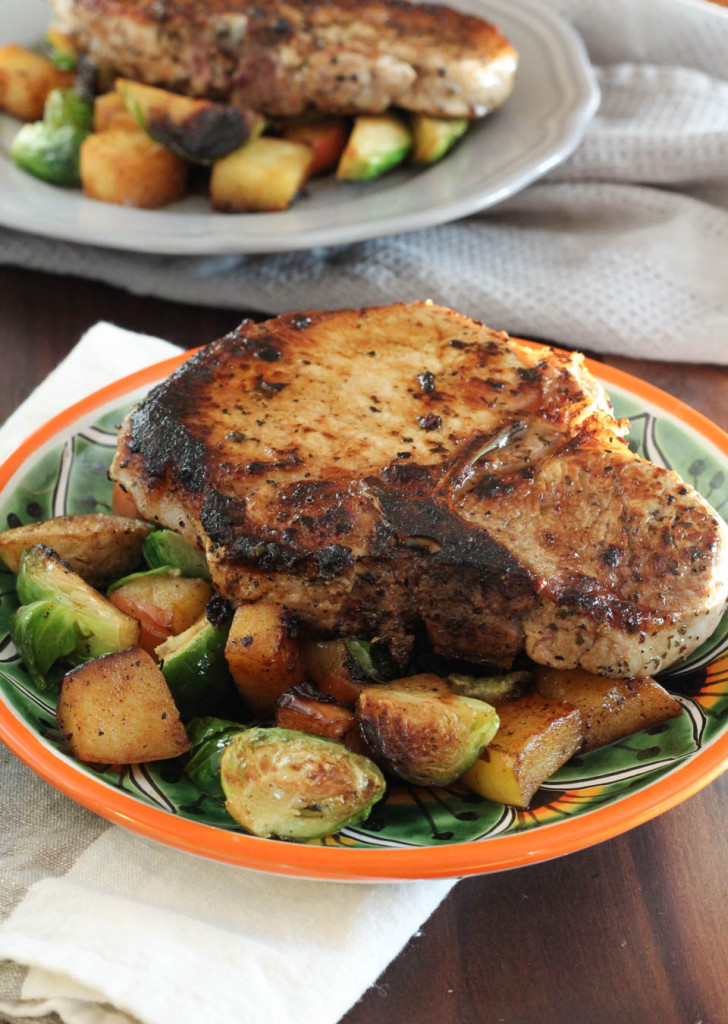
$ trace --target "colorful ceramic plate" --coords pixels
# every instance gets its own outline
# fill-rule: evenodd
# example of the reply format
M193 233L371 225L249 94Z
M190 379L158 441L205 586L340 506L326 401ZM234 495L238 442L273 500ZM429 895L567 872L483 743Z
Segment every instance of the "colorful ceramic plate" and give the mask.
M728 617L711 639L686 663L663 677L664 684L683 703L683 716L572 761L550 779L529 811L520 813L485 801L456 787L434 790L395 785L366 823L314 844L298 845L248 836L229 819L221 805L193 788L175 765L162 763L98 771L67 756L54 720L54 697L36 691L19 662L6 628L15 600L13 577L5 572L0 577L0 738L27 764L57 788L106 818L170 845L211 858L272 872L327 879L366 880L459 876L518 866L578 850L640 824L683 800L717 776L728 764ZM115 429L129 405L182 361L177 357L103 389L46 424L0 468L0 524L2 528L65 513L110 510L110 486L105 473L115 444ZM728 436L696 413L647 384L594 363L590 369L606 383L618 415L631 418L631 444L656 463L674 468L723 512L728 508Z
M0 114L0 224L50 237L141 252L178 254L263 253L348 243L435 225L469 215L506 199L564 160L576 148L598 104L599 92L585 50L572 27L534 0L453 0L451 5L487 18L497 24L518 49L521 59L516 89L502 110L474 126L456 150L440 163L424 171L401 170L364 185L337 183L331 176L314 182L289 211L263 214L222 214L213 212L204 196L195 196L159 211L132 210L85 199L80 191L59 189L32 178L9 163L8 150L19 123ZM12 42L32 47L42 38L50 13L44 0L0 0L0 45Z

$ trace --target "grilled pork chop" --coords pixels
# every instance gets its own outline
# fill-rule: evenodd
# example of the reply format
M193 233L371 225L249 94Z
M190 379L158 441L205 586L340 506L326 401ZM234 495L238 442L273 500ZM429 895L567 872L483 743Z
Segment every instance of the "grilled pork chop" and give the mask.
M378 113L393 105L434 116L479 117L500 105L511 92L516 64L516 51L490 23L445 7L392 0L220 0L50 0L63 25L95 61L110 63L123 76L194 96L221 99L274 116L293 116L312 108L335 113Z
M349 311L290 314L257 325L248 321L189 360L134 409L122 430L111 474L132 494L143 515L179 531L206 552L215 586L231 603L274 601L291 609L308 635L386 637L396 649L413 630L425 628L436 652L474 662L507 667L523 648L537 663L620 676L651 674L684 656L712 633L726 605L728 570L725 524L701 497L677 476L633 455L623 438L627 423L615 421L604 393L579 355L518 343L450 310L425 303Z

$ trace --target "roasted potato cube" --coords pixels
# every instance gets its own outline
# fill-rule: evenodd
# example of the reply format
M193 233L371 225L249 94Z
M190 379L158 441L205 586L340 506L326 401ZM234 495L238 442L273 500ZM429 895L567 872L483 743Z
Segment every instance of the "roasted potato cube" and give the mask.
M151 139L143 131L134 132L116 128L88 136L82 144L80 165L83 190L88 197L110 203L149 209L158 208L184 198L188 165L182 159Z
M548 698L569 703L577 707L582 716L585 738L582 750L587 751L609 744L643 729L682 714L682 706L666 692L661 685L651 678L613 679L593 675L580 669L564 670L541 668L537 676L537 690Z
M0 48L0 108L23 120L30 121L40 120L43 116L46 99L50 91L56 88L70 87L73 82L73 73L59 69L50 59L16 45L7 45Z
M285 691L278 700L276 710L276 725L282 728L296 730L340 742L355 752L370 756L370 750L363 738L354 711L341 705L309 685L305 683Z
M0 559L12 572L17 573L23 551L37 544L42 544L53 549L70 567L92 586L100 588L114 580L131 572L141 564L143 542L152 529L151 525L138 519L94 513L63 516L10 529L0 533Z
M156 648L169 638L185 631L203 614L212 592L208 584L199 578L189 578L174 574L164 575L149 572L130 579L109 594L109 600L120 610L138 620L140 624L139 646L153 655Z
M62 682L57 710L58 724L75 757L83 761L107 764L130 764L178 757L189 749L189 741L168 687L160 670L148 654L136 647L87 662L66 674Z
M573 705L548 699L539 694L532 694L510 702L502 702L498 707L500 725L495 737L475 763L462 777L462 782L473 791L495 802L526 809L539 786L558 770L582 746L584 735L581 714Z
M221 211L273 211L287 209L307 178L313 159L313 153L310 147L302 143L264 136L252 140L229 155L214 163L210 183L210 194L213 207Z
M94 101L94 132L100 132L114 129L141 133L142 129L134 117L128 110L121 96L115 92L109 92L96 97Z
M282 693L303 680L303 664L298 644L291 632L290 615L284 608L274 604L257 603L239 606L235 612L226 644L225 655L238 691L249 708L255 713L274 714L277 700Z

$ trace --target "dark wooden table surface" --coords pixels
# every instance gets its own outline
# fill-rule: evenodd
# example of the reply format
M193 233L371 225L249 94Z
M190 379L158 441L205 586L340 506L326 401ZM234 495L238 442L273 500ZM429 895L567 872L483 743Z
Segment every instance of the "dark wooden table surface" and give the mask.
M557 860L509 872L462 881L384 975L345 1018L345 1024L728 1024L728 773L660 818L600 845ZM0 423L66 354L86 328L102 318L191 347L220 336L236 324L243 311L218 311L135 297L98 284L10 269L0 269ZM728 369L610 358L605 361L645 379L689 403L728 430Z

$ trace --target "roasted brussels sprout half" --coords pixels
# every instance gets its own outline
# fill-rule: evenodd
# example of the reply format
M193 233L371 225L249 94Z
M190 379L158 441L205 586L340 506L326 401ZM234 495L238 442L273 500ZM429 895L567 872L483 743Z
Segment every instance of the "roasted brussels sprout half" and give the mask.
M531 682L533 677L531 672L525 671L517 671L507 674L481 677L457 673L452 673L447 676L447 680L455 694L462 696L485 701L491 703L522 696Z
M465 134L471 124L470 120L463 118L448 118L434 117L422 114L416 114L412 117L411 126L413 141L411 159L414 163L429 165L435 163L444 157L461 137Z
M182 633L170 637L156 648L155 653L162 663L162 671L183 720L187 720L206 712L214 714L230 703L231 699L237 697L237 692L225 658L225 648L228 632L227 627L217 628L203 614L195 623Z
M59 662L71 658L80 639L73 612L68 608L50 601L37 601L19 608L11 618L10 631L14 644L32 679L39 690L44 691L60 680L62 670L52 676L51 669Z
M448 785L461 776L475 761L494 736L498 728L498 715L493 707L483 701L455 695L440 677L430 674L416 676L370 687L364 690L357 703L357 713L364 736L375 754L379 763L403 780L420 785Z
M220 760L225 749L233 737L246 730L249 726L225 719L209 716L191 720L187 727L187 732L191 745L190 755L185 765L184 770L190 781L206 794L221 801L225 799L220 774Z
M19 131L11 144L10 155L13 162L24 171L46 182L61 186L72 187L81 185L80 166L80 147L89 132L74 125L67 124L56 126L40 121L24 125Z
M344 641L348 653L363 676L377 682L389 682L401 674L401 667L396 663L387 650L371 641L356 639L348 639Z
M298 841L308 841L334 833L367 817L372 807L385 793L385 780L379 768L367 758L349 751L339 743L286 729L257 727L246 730L232 738L221 757L221 776L227 809L232 817L254 835Z
M375 178L401 164L409 154L412 144L411 133L401 118L395 114L387 113L373 116L363 115L355 118L354 125L338 165L336 175L340 180L359 181L367 181Z
M40 678L41 666L50 667L57 659L65 657L75 664L134 646L139 636L138 621L120 611L68 567L52 549L37 544L24 552L21 558L16 584L18 597L22 606L13 616L10 627L11 636L25 659L36 667L38 674L36 681L39 686L50 685L54 680L45 681ZM26 607L39 604L60 606L68 612L68 617L54 611L51 618L38 611L28 612ZM70 636L69 615L77 639L70 651ZM51 658L50 644L56 645L56 656ZM58 640L52 637L53 628L58 631Z
M149 534L144 543L143 552L148 565L153 569L169 566L179 570L183 576L201 578L209 582L210 575L204 555L196 549L180 535L171 530L165 529L159 529Z
M46 99L43 119L44 123L54 127L66 125L74 126L86 132L93 131L93 107L88 101L80 96L74 89L66 88L59 88L51 91Z

